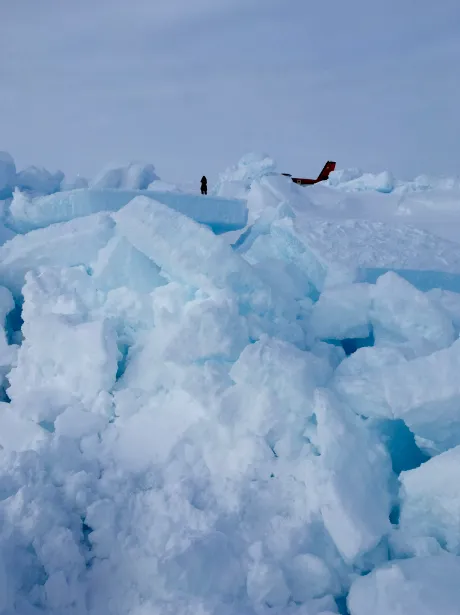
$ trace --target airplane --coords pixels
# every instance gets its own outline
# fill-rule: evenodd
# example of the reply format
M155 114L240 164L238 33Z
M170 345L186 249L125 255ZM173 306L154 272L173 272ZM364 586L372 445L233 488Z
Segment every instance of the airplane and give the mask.
M297 184L302 185L312 185L324 181L328 179L330 173L335 170L336 162L332 161L327 161L319 175L316 179L299 178L295 178L290 174L286 173L282 173L283 176L291 177L292 181Z

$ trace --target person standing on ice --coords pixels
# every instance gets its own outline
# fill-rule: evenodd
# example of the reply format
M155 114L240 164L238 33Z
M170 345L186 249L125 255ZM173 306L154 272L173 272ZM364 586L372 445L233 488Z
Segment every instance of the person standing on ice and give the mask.
M204 175L201 179L201 194L207 195L207 179Z

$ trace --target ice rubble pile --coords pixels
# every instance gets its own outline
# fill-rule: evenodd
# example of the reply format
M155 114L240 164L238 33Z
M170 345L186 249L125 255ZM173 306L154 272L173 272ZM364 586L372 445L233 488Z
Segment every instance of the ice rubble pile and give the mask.
M347 169L339 169L331 173L326 184L331 187L338 188L342 191L349 192L374 191L383 193L402 192L421 192L433 190L445 191L460 190L460 177L452 177L439 178L422 175L416 177L412 180L408 180L404 181L396 179L390 171L385 171L378 173L367 173L357 168L349 168Z
M276 163L271 157L266 154L260 153L250 153L243 156L236 165L230 167L225 171L219 175L217 183L212 190L213 195L234 198L240 198L246 196L252 185L256 181L267 175L272 174L276 168Z
M377 174L365 173L359 169L341 169L332 172L327 182L332 187L339 187L343 190L348 191L369 191L374 190L378 192L389 193L393 191L397 185L395 180L391 173L387 171L382 172Z
M450 193L455 196L457 203L460 190L460 176L454 177L434 177L426 175L421 175L409 180L402 180L395 177L392 172L387 170L375 173L366 172L358 168L339 168L331 173L328 180L321 185L346 193L375 193L405 195L437 192L441 199ZM260 153L249 153L242 157L236 165L230 167L220 174L216 183L212 190L212 194L232 198L242 198L248 195L263 177L273 179L274 175L279 175L276 161L266 154ZM314 175L313 171L305 170L305 175L309 177Z
M127 166L119 165L111 165L102 170L95 178L90 181L89 187L95 189L147 189L151 183L159 179L155 172L155 168L152 164L132 163Z
M458 523L460 364L460 296L440 289L424 293L390 270L371 284L357 280L355 271L322 256L296 227L293 205L302 195L290 181L265 175L252 181L248 201L255 221L234 245L181 213L142 195L117 210L96 213L15 236L0 247L0 375L3 400L0 404L0 615L41 615L253 614L326 615L348 611L353 615L457 614L459 601L460 535Z
M86 185L84 178L77 177L74 181L66 181L62 171L58 171L53 174L44 168L33 166L28 167L18 172L14 160L11 155L5 152L0 152L0 199L4 200L12 197L13 193L16 188L23 192L35 195L51 194L59 191L67 186L72 188L77 187L82 187Z
M152 164L133 162L127 165L113 164L106 167L89 182L84 178L78 175L73 179L67 179L62 171L51 173L45 168L33 166L27 167L21 171L17 171L15 162L11 155L5 152L0 152L0 199L8 199L12 197L15 190L31 196L41 196L54 194L58 192L90 187L96 189L126 189L143 190L157 185L159 179Z

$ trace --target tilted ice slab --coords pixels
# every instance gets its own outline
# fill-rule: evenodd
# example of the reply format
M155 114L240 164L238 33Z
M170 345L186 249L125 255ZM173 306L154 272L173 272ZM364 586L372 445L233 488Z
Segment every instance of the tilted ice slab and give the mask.
M452 344L457 337L452 320L457 306L450 295L429 294L420 291L400 276L393 272L388 272L378 278L375 284L358 283L337 285L332 288L326 288L312 308L308 325L316 337L324 339L366 338L372 330L376 345L404 346L407 353L413 357L439 350ZM442 304L443 299L447 307Z
M36 270L41 266L60 266L87 265L96 258L99 250L105 245L113 235L115 224L109 214L100 213L93 215L29 232L25 235L17 235L0 247L0 283L6 286L16 296L20 295L26 273L31 270Z
M402 344L414 347L414 352L419 348L424 349L420 354L442 349L452 344L457 337L449 314L427 294L417 289L404 279L393 272L389 272L379 278L374 286L370 287L372 300L370 310L370 320L373 326L376 344L385 343Z
M92 279L96 287L107 292L122 287L129 288L141 293L146 293L167 282L159 273L159 269L153 261L137 250L121 235L115 234L99 252L95 261L91 262L91 269Z
M412 537L434 538L446 549L458 555L460 554L460 529L459 525L460 511L460 445L431 459L418 468L400 474L401 486L400 496L401 501L400 530Z
M438 453L460 444L460 419L458 413L460 398L460 382L458 375L460 368L460 340L456 340L451 346L428 355L408 360L398 347L384 347L362 348L344 361L335 372L334 387L341 397L346 400L355 411L363 416L385 418L401 418L415 435L419 445L430 454Z
M317 423L317 441L320 454L318 468L318 489L321 499L321 510L325 526L345 560L349 562L375 547L390 528L389 518L390 506L389 482L391 473L389 459L383 446L367 428L364 421L355 416L349 408L341 404L330 392L318 390L315 402L315 412Z
M304 235L298 232L294 213L288 205L281 203L275 207L271 207L264 211L256 221L241 236L235 244L236 251L254 267L266 272L267 277L271 275L273 271L277 271L276 277L280 277L279 271L281 265L284 269L284 277L296 285L301 296L316 296L323 287L330 271L330 267L341 275L341 266L326 261L317 250L312 249Z
M365 338L369 335L371 327L370 315L371 297L371 286L367 284L357 284L338 285L333 288L324 290L317 301L313 305L310 318L308 324L315 336L321 339L339 340L349 338Z
M138 197L113 216L117 225L117 231L121 234L138 250L146 255L175 281L212 295L217 291L224 291L236 294L243 313L248 314L248 318L255 330L258 328L257 319L263 318L266 325L278 331L278 335L290 341L302 341L305 335L296 321L299 306L289 297L279 296L272 286L261 278L254 269L221 238L189 218L158 202L144 197Z

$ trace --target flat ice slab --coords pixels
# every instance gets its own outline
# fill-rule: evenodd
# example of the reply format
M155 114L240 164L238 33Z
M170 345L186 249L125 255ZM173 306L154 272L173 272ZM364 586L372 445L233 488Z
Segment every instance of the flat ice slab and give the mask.
M244 228L247 221L247 209L245 200L191 194L145 190L105 189L77 189L51 195L29 199L22 194L16 195L11 206L11 226L20 232L24 232L45 227L57 222L65 222L75 218L85 216L103 211L118 211L137 196L146 196L160 202L210 228L217 234Z

